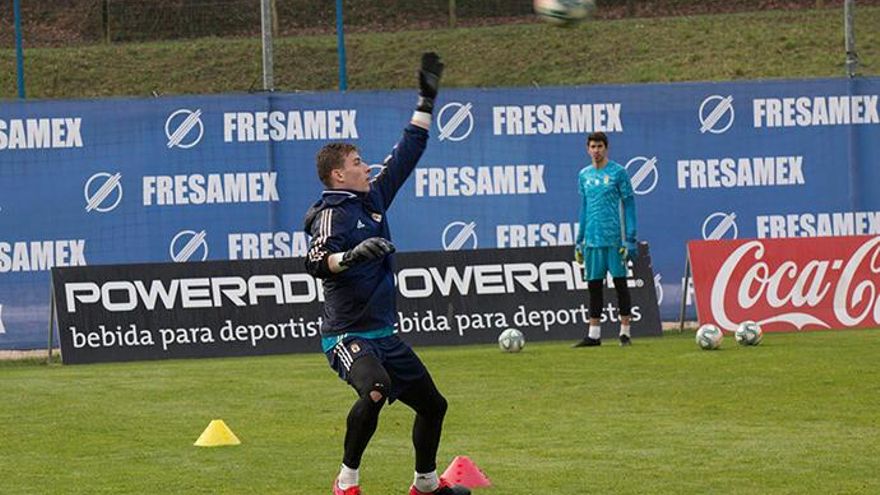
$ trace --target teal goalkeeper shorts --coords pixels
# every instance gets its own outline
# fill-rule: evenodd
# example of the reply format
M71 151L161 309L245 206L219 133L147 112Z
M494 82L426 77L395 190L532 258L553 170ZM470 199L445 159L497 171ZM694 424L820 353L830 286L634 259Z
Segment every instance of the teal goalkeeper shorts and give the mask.
M610 272L612 278L626 277L626 262L619 250L619 247L586 247L584 251L585 280L593 280L605 278L606 272Z

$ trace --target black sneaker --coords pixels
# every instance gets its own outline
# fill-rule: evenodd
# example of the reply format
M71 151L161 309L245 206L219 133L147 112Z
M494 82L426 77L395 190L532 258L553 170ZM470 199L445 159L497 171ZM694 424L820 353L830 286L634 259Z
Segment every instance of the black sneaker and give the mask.
M436 495L471 495L471 490L461 485L449 485L445 486L441 486L437 491L433 492Z
M410 495L471 495L471 490L468 488L461 485L452 485L444 479L440 477L440 485L434 492L422 492L418 490L412 485L410 489Z
M631 339L628 335L620 335L619 338L620 346L629 346L632 344Z
M594 339L589 337L585 337L584 339L576 343L571 347L576 348L583 347L600 346L601 344L601 339Z

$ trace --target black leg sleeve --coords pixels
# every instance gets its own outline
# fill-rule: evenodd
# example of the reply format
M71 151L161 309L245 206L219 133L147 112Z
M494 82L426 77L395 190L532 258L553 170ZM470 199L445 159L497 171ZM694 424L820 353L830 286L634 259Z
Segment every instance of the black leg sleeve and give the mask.
M594 280L589 280L588 283L590 314L590 318L601 318L603 310L604 301L603 298L602 279L598 279Z
M622 316L631 316L631 302L630 293L628 288L627 279L624 277L617 277L613 279L618 299L619 313Z
M355 469L359 468L362 456L371 438L377 427L379 414L386 401L386 391L390 386L390 378L387 372L378 360L373 355L367 355L353 362L350 372L350 383L357 390L359 397L350 410L347 420L347 427L344 442L344 452L343 463L350 468Z
M440 441L443 421L448 407L447 401L438 390L430 375L426 373L422 380L412 386L399 397L400 401L412 408L416 413L412 433L412 439L416 454L415 465L415 472L426 473L436 470L436 456Z

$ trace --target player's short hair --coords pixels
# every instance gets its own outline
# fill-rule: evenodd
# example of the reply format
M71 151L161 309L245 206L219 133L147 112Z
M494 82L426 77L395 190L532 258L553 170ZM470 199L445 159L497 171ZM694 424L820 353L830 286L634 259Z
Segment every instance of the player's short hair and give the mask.
M596 142L602 142L607 149L608 145L608 139L605 133L600 131L596 131L588 135L587 142L587 146L591 142L595 141Z
M343 167L345 162L345 157L352 152L357 152L357 146L348 143L338 142L325 145L316 155L316 160L318 177L325 186L332 187L330 176L332 171Z

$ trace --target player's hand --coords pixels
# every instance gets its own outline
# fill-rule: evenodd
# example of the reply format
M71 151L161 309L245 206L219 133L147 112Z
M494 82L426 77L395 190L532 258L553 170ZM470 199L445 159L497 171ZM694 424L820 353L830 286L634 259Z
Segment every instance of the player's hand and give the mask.
M439 55L433 52L427 52L422 55L420 69L418 73L419 77L419 97L418 110L431 113L433 109L434 101L437 95L444 66L440 59Z
M380 237L372 237L363 241L353 248L345 252L339 264L345 267L350 267L366 261L376 260L395 252L395 246L389 241Z
M576 245L575 248L574 254L574 258L577 264L582 265L584 264L583 247L580 245Z

